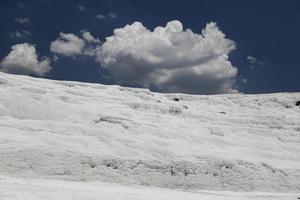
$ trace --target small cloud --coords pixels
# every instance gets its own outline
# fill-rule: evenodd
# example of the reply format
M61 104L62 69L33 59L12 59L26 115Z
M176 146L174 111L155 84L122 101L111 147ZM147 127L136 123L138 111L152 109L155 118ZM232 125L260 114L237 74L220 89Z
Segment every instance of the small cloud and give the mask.
M87 10L83 5L78 5L77 8L79 11L83 12Z
M268 63L265 57L264 57L260 59L258 59L252 56L249 56L246 58L250 65L250 68L253 69L258 66L261 67L267 65Z
M257 60L255 57L251 56L247 56L246 60L247 59L251 64L256 64Z
M116 18L117 16L117 14L111 12L107 15L111 18Z
M16 17L15 19L14 17L14 21L20 24L25 24L30 22L29 18Z
M51 44L50 48L51 52L61 54L67 56L73 56L79 54L81 54L83 49L84 49L84 41L75 35L73 34L68 33L68 34L62 32L59 34L59 38L54 41L51 42Z
M248 81L246 78L243 78L242 81L245 85Z
M63 55L69 57L78 55L95 56L97 48L98 48L98 44L100 44L100 40L95 38L87 31L83 31L82 34L82 38L77 36L77 35L70 33L65 33L61 32L59 36L56 40L51 42L50 48L50 52Z
M11 52L1 61L0 66L0 71L8 73L18 74L29 75L34 75L43 76L45 75L51 70L50 61L51 60L46 57L44 57L40 59L38 58L38 54L34 45L28 43L25 43L21 44L17 44L11 47Z
M92 36L90 32L84 30L82 31L81 31L83 39L89 43L100 43L100 41L97 37L97 39Z
M97 19L103 19L101 20L109 18L113 19L117 17L118 17L118 15L114 13L111 12L106 15L106 16L102 14L99 14L95 16Z
M253 69L254 69L255 64L256 66L257 60L255 57L251 56L247 56L246 58L250 65L250 68Z
M25 30L20 30L22 31L17 31L10 33L9 32L9 37L14 40L24 40L28 39L31 35L31 34L30 32Z
M54 55L52 60L55 62L58 61L59 57L56 55Z
M95 16L97 19L107 19L107 17L101 14L99 14Z

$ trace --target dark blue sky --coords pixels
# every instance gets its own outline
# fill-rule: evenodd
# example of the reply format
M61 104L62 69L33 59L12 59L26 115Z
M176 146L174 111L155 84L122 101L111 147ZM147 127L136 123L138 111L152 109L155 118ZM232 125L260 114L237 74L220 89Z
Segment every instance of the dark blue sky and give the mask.
M185 28L189 28L198 33L205 27L206 23L212 21L216 22L226 37L236 42L236 49L230 55L229 59L238 70L236 85L240 92L251 93L285 92L300 91L300 67L299 63L300 51L300 0L294 0L275 1L271 0L187 0L183 1L169 0L150 1L132 0L33 0L23 1L1 0L0 5L0 21L1 25L0 36L0 59L4 58L10 51L12 45L26 42L36 44L40 55L54 58L49 49L50 43L57 38L60 32L79 34L81 30L87 30L104 42L106 36L111 36L114 29L136 21L142 22L147 28L152 29L157 26L163 26L168 22L175 19L180 20ZM105 78L108 72L100 68L98 64L88 57L80 57L73 59L61 57L57 62L50 63L53 69L46 77L51 79L70 80L111 84L115 83L113 79ZM11 38L10 33L23 30L27 31L32 34L22 39ZM94 17L99 14L108 15L112 12L117 17L101 20ZM15 21L16 17L31 19L29 23L20 24ZM256 58L256 63L252 64L246 59L249 55ZM77 6L81 6L85 9L81 12ZM242 79L247 79L247 83L243 83Z

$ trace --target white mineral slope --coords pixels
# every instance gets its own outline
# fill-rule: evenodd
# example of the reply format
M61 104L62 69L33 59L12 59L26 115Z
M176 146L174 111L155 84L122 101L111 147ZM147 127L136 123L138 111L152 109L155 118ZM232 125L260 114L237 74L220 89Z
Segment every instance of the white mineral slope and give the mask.
M190 192L184 191L150 187L138 186L127 186L118 184L98 182L99 181L81 182L57 180L27 179L23 179L0 176L0 200L59 200L63 199L78 200L159 200L297 200L297 194L289 193L242 192L210 191L198 191Z
M300 93L290 93L251 95L234 94L205 96L201 95L167 94L154 93L144 89L138 89L73 82L47 80L0 73L0 175L27 178L58 179L72 181L99 181L135 185L152 186L194 191L199 189L212 190L279 192L300 192L300 107L295 105L300 99Z

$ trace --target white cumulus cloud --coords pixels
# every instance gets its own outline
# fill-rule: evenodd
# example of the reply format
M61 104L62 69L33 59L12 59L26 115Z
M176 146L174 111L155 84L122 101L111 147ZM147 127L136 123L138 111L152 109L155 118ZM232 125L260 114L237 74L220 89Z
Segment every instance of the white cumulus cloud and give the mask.
M94 56L96 52L96 47L100 42L99 40L93 37L90 33L90 32L85 31L83 32L82 33L82 37L79 37L74 34L70 33L60 33L58 38L54 41L51 42L50 48L51 52L58 54L60 54L66 56L70 56L83 55Z
M35 46L32 45L28 43L25 43L21 44L17 44L13 46L11 52L1 61L0 66L0 70L7 73L19 74L44 76L45 75L51 70L50 61L49 59L45 57L39 60L38 57Z
M59 34L59 38L54 41L51 42L50 51L56 53L61 54L67 56L71 56L79 54L81 54L84 47L84 41L75 35L70 33L62 33L62 32Z
M157 27L152 31L143 26L141 22L135 22L122 28L115 29L113 35L107 38L101 47L97 51L96 59L103 67L107 68L118 82L122 84L135 85L140 85L144 87L149 87L153 86L168 92L179 92L203 94L220 93L229 93L238 92L232 87L237 74L237 70L228 59L229 53L236 47L233 41L226 38L224 33L217 27L216 23L208 23L201 34L195 33L189 29L184 30L180 21L175 20L170 22L164 27Z

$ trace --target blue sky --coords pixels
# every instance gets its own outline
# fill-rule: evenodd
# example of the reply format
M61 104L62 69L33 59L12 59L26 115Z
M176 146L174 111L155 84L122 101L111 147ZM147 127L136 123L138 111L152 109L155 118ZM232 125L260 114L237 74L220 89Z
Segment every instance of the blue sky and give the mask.
M1 48L0 53L1 66L0 70L9 72L43 77L53 79L103 83L108 84L119 84L129 86L148 87L156 91L196 93L200 94L240 92L247 93L290 92L300 90L300 67L299 63L300 41L300 0L275 1L269 0L230 0L226 1L206 0L166 1L110 0L30 0L24 1L2 0L0 4L0 20L1 24L0 37ZM163 35L162 41L177 38L179 43L171 47L156 43L157 35L153 34L156 27L161 26L167 29L166 24L174 20L179 20L169 25L180 32L191 29L193 33L190 37L176 32L166 39ZM207 40L204 45L199 42L199 46L193 46L195 42L186 42L196 35L201 35L208 22L216 22L218 29L211 33L207 38L216 33L224 33L226 38L217 37L215 42ZM57 40L65 41L59 33L71 34L79 39L78 46L82 40L85 46L75 52L68 53L61 51L65 44L57 43L56 48L51 48L51 43ZM44 67L44 71L35 69L31 74L24 64L23 57L30 56L28 48L33 45L39 62L36 67ZM26 43L30 45L16 47L26 52L18 57L20 64L8 59L14 58L11 47L15 45ZM118 28L126 30L121 37L122 44L117 38L113 31ZM146 28L152 33L139 33L144 36L141 40L135 40L139 35L130 31L144 30ZM95 40L91 42L83 37L85 32L90 34ZM113 35L113 43L107 43L105 38ZM176 55L183 55L182 59L173 57ZM143 26L131 24L137 21ZM98 50L106 43L104 50ZM42 64L43 57L47 57L46 61ZM130 41L134 41L133 46L129 46ZM129 39L124 35L131 34ZM149 61L152 55L157 56ZM131 26L127 29L123 29L127 25ZM182 67L176 64L182 62ZM114 63L106 60L113 59ZM119 49L125 45L125 49ZM192 73L203 73L196 75Z

